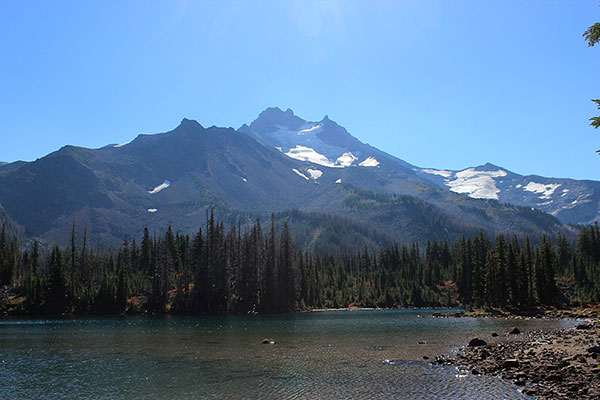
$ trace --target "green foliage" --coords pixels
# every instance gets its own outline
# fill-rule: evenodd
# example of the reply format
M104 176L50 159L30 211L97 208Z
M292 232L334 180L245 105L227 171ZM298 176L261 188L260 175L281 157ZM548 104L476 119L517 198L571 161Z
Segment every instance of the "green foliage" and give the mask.
M588 42L588 46L592 47L600 41L600 23L596 23L591 26L585 31L583 35L584 39ZM594 117L590 118L590 122L591 121L590 125L596 128L600 127L600 117ZM600 99L593 99L591 100L597 104L599 111L600 109Z
M222 223L217 223L212 211L204 232L200 229L194 238L174 233L170 226L162 236L153 239L146 227L141 248L126 239L117 251L89 250L85 238L82 247L78 246L75 224L71 236L71 246L63 249L57 246L40 262L39 246L35 242L32 255L26 251L21 254L16 244L10 245L6 234L0 235L0 264L6 284L22 286L27 297L26 306L28 312L57 314L66 312L83 313L165 312L207 314L218 313L285 312L298 310L304 306L301 300L301 259L291 239L289 227L285 224L278 235L273 221L270 237L264 238L259 220L253 227L238 228L234 225L226 232Z
M584 39L588 42L588 47L592 47L599 42L600 42L600 23L595 23L595 24L591 26L585 31L583 35Z
M0 232L0 264L3 282L25 294L24 311L31 313L118 313L129 312L213 314L269 313L294 311L309 307L343 307L354 306L377 307L444 306L469 305L520 309L539 304L549 306L567 303L600 302L600 231L597 225L582 228L574 244L561 235L554 244L545 236L538 246L532 246L528 237L523 241L498 235L492 242L481 230L477 235L450 243L446 239L428 242L422 250L418 244L404 245L393 244L375 250L365 246L361 251L328 253L298 251L291 238L291 230L285 220L279 229L273 215L268 233L264 234L260 220L253 225L224 227L211 212L206 219L206 226L193 237L176 233L169 227L162 236L153 237L146 228L141 245L125 239L118 250L89 249L85 233L79 246L75 225L72 234L72 247L54 247L49 251L41 251L36 241L30 251L20 251L16 239Z
M428 243L424 253L420 252L416 244L400 248L396 245L385 247L377 254L364 250L355 254L331 255L327 256L306 254L304 258L304 282L302 295L307 305L315 307L347 307L353 305L369 307L444 306L469 305L521 309L540 304L549 306L570 303L600 301L600 233L596 225L589 228L584 228L579 236L577 249L571 248L564 237L560 236L557 244L553 245L547 237L543 237L539 247L533 249L528 238L522 242L499 235L492 244L481 232L470 239L463 238L449 245L445 240Z
M591 121L590 125L596 128L600 127L600 117L594 117L590 118L590 122ZM600 99L592 99L592 101L596 103L598 107L599 111L600 109Z

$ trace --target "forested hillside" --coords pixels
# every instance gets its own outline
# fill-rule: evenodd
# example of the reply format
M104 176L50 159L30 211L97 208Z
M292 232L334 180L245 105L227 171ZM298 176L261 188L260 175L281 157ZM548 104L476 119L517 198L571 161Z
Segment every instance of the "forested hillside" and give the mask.
M119 249L89 248L85 231L81 240L74 226L70 246L42 251L36 241L30 250L21 251L17 236L11 238L4 225L0 234L0 283L13 294L2 300L2 311L57 314L67 312L83 314L131 312L213 314L265 313L297 311L307 308L360 306L377 307L444 306L469 305L521 309L536 305L561 305L600 301L600 231L597 225L582 229L573 247L562 235L554 244L546 236L535 247L528 238L521 240L500 235L491 240L482 233L450 243L445 240L428 242L426 247L390 245L375 253L366 247L362 251L326 254L312 253L297 249L292 241L288 223L277 229L274 217L265 234L259 219L252 225L226 227L211 215L195 236L177 234L170 228L157 238L146 229L141 243L125 240Z

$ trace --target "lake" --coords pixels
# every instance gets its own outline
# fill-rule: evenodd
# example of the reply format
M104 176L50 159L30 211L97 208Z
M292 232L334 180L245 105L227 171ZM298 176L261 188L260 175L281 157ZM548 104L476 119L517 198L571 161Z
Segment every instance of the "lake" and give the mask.
M33 319L0 319L0 398L11 399L73 398L88 399L229 399L252 398L277 399L431 399L515 399L528 398L511 385L498 378L462 374L453 367L439 366L423 360L423 356L433 357L450 351L475 336L491 341L491 332L497 332L501 337L515 325L522 331L572 326L571 321L549 321L460 318L432 318L432 310L372 310L366 311L333 311L278 315L259 315L216 317L108 317ZM264 338L273 338L277 343L270 345L261 344Z

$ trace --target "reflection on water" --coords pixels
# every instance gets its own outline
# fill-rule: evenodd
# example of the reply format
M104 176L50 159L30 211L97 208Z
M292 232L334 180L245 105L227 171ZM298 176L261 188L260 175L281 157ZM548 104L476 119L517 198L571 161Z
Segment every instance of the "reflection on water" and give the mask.
M496 378L460 374L455 368L433 365L423 360L423 356L433 357L463 343L472 336L489 337L492 332L505 333L515 325L522 331L563 326L571 323L552 321L515 321L463 318L435 319L426 311L405 310L401 311L370 311L330 312L269 316L214 317L157 317L0 320L0 398L88 398L92 399L181 398L231 399L236 398L338 399L343 398L445 399L456 398L489 399L526 398L512 386ZM275 345L262 345L263 338L275 338Z

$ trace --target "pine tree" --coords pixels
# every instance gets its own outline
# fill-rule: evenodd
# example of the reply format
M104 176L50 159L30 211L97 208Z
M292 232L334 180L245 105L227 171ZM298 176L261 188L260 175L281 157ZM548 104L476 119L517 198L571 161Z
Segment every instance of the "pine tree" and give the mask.
M0 233L0 285L10 285L12 282L13 266L10 259L6 224L2 224L2 229Z
M46 310L52 313L61 313L65 311L68 301L67 283L65 273L62 253L59 247L55 246L52 251L49 267L49 275L46 300Z

